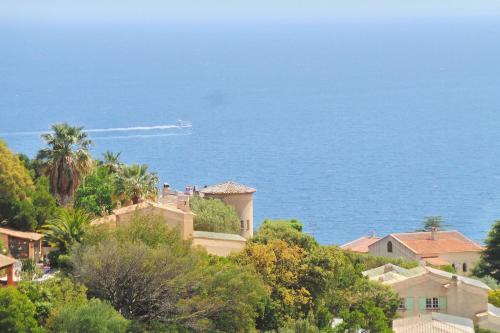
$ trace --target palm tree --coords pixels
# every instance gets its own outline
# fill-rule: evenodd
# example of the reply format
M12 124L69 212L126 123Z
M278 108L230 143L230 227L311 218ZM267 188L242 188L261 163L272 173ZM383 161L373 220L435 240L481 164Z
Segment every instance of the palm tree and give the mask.
M46 142L49 147L38 151L37 159L41 159L45 173L49 177L51 190L61 205L66 206L71 200L83 177L91 171L93 163L89 151L90 146L92 142L83 130L83 127L73 127L65 123L61 124L52 125L53 133L42 134L42 137Z
M121 168L123 164L119 159L121 152L116 153L116 154L108 150L104 153L103 154L103 158L102 165L107 168L110 173L117 173Z
M123 167L117 175L117 193L120 195L124 195L131 200L134 205L145 199L152 199L156 198L158 189L157 188L158 178L156 174L148 172L148 168L146 164L140 165L135 164Z
M57 247L62 253L68 253L71 246L78 242L81 242L83 236L86 228L89 224L91 219L89 214L82 210L68 209L64 209L58 217L49 221L42 227L42 231L45 235L45 239L53 246Z

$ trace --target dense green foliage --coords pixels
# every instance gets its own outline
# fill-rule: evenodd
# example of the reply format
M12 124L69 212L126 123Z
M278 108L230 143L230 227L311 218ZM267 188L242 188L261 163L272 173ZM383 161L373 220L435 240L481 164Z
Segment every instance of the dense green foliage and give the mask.
M68 252L72 245L81 242L86 229L90 222L90 216L84 210L64 209L57 218L49 221L43 228L45 235L45 239L52 245L57 248L60 252L64 254Z
M417 261L411 261L398 258L393 258L377 256L366 253L357 253L353 252L345 251L345 255L349 258L353 265L358 268L359 271L363 271L371 269L382 266L389 263L405 268L413 268L419 265Z
M494 222L494 224L488 235L488 236L485 242L486 247L482 254L480 262L474 270L473 274L480 277L488 276L492 277L498 281L500 281L500 220Z
M23 294L13 287L9 287L5 288L0 288L0 332L5 333L29 333L42 332L35 318L35 306L30 301L27 296Z
M86 302L86 289L83 285L75 284L68 278L55 277L46 281L37 283L27 282L23 282L18 285L19 291L26 295L36 308L35 316L40 324L45 323L51 314L66 306L73 304L81 304Z
M220 200L208 198L192 197L190 201L190 205L191 209L196 215L194 219L194 230L203 231L228 233L239 234L241 230L240 221L235 209L231 206L226 204Z
M154 173L149 172L147 165L143 164L141 165L133 164L126 166L122 166L117 174L116 185L116 190L121 200L126 202L129 201L133 204L137 204L145 199L155 199L158 191L157 184L158 186L158 176Z
M235 262L253 267L265 283L270 296L263 305L263 309L256 323L257 328L263 330L276 330L292 326L295 321L314 315L317 327L321 329L327 329L334 315L346 319L345 329L351 329L358 325L387 330L399 304L399 297L387 287L367 281L344 253L336 247L321 246L316 243L313 238L300 232L295 221L268 221L263 224L255 236L243 251L234 257ZM373 304L366 304L366 299L373 300ZM372 316L373 310L378 314Z
M182 240L176 230L169 230L161 220L152 216L136 215L131 223L113 231L107 229L95 230L87 238L73 253L73 262L75 276L88 287L90 295L108 301L127 318L147 324L179 325L194 331L244 331L253 328L257 310L257 304L264 296L264 289L259 279L250 270L220 258L211 258L203 251L192 248L188 242ZM140 295L140 297L130 297L130 295Z
M93 162L89 152L92 142L87 136L82 127L74 127L65 123L61 124L56 124L52 126L53 133L42 134L42 138L48 146L38 152L37 159L41 161L44 172L50 179L50 189L57 199L59 203L65 206L71 202L74 193L84 176L91 171Z
M127 320L110 305L97 299L93 299L80 303L75 303L61 308L59 312L50 318L47 326L52 332L63 333L125 333L129 324Z
M115 180L113 174L110 173L108 167L102 166L95 169L94 172L86 177L79 188L75 191L74 207L78 209L82 209L93 214L95 216L102 216L106 214L110 214L115 206L113 200L113 196L115 192Z

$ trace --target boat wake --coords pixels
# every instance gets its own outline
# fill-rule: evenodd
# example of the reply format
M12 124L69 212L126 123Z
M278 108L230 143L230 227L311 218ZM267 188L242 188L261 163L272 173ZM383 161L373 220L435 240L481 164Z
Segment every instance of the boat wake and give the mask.
M84 129L85 132L90 133L102 133L123 132L146 131L162 131L174 129L183 130L192 128L192 123L189 121L180 120L175 124L158 125L148 126L140 126L124 127L106 128L88 129ZM19 132L14 132L0 133L0 136L21 136L40 135L50 133L53 131L21 131ZM155 134L153 135L160 136L162 135ZM162 136L168 136L167 134ZM125 135L120 137L126 137ZM128 137L134 137L133 135Z

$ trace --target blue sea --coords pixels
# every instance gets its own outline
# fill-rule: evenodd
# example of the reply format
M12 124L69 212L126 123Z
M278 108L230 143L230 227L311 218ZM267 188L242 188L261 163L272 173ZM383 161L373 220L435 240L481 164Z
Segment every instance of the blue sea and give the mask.
M256 188L254 208L257 225L265 218L298 218L305 224L305 229L324 244L339 244L374 231L378 234L416 230L425 216L441 215L448 225L479 241L484 239L493 221L500 218L500 21L491 19L440 19L308 22L304 21L256 22L86 22L0 22L0 135L13 150L33 156L43 145L38 135L59 121L84 126L94 141L93 153L98 157L105 149L120 152L126 163L146 163L166 182L177 188L234 180Z

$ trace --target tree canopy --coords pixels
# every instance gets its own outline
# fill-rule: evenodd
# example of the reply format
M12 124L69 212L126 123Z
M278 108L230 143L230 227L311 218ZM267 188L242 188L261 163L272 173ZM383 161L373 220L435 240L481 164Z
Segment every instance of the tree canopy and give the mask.
M227 233L239 234L241 230L241 226L240 221L235 209L231 206L218 199L194 197L190 201L190 205L191 209L196 215L194 219L194 230L203 231Z

